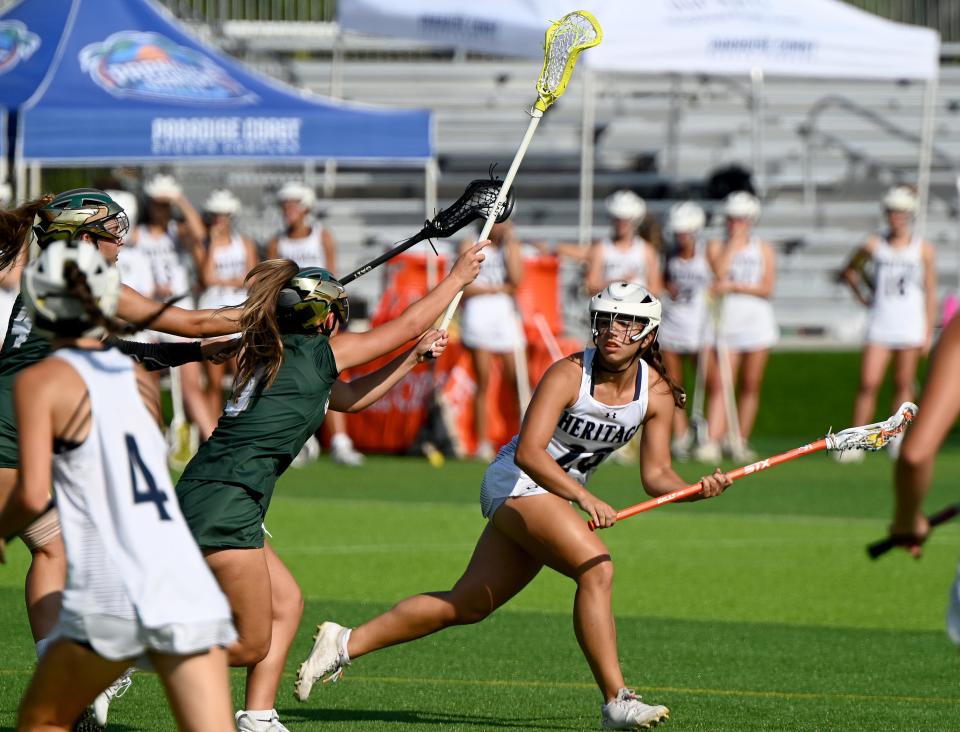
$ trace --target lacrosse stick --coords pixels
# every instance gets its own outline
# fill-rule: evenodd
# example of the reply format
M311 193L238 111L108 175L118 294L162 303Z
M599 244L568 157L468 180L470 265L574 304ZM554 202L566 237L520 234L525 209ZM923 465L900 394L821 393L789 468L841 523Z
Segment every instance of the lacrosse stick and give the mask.
M885 554L895 547L902 545L909 545L914 542L914 537L910 536L896 536L892 535L868 545L867 550L870 557L874 560ZM931 529L952 519L960 514L960 504L953 504L928 517L928 522Z
M173 410L173 417L167 432L168 454L168 462L171 468L178 471L182 471L198 449L198 437L195 427L187 421L185 412L180 372L178 368L170 368L170 377L171 398Z
M521 313L518 304L514 300L513 305L513 312L514 328L516 332L513 348L515 368L515 377L517 389L520 418L524 416L531 399L528 362L526 352L527 343Z
M893 416L884 421L859 427L852 427L836 433L830 433L824 438L766 459L730 471L725 475L732 481L773 467L797 458L824 450L842 452L855 449L870 451L877 451L886 446L893 437L903 432L916 416L917 405L905 401ZM617 512L616 519L620 520L699 493L702 489L702 483L698 483L679 489ZM590 529L595 528L591 520Z
M727 426L727 434L733 455L736 459L741 455L744 449L744 442L739 424L739 416L736 403L735 387L729 357L729 353L722 333L723 325L723 307L724 299L722 295L714 301L715 334L715 347Z
M506 175L494 208L487 218L478 240L486 240L495 221L495 213L508 193L524 156L540 121L548 108L565 92L580 52L599 44L602 39L602 31L596 18L588 11L574 11L555 22L547 29L544 44L545 52L543 65L536 86L538 98L530 112L531 119L525 134ZM446 310L440 329L447 329L462 297L462 290L455 297Z
M704 444L709 440L704 408L707 372L710 355L712 350L708 342L707 333L707 317L701 328L700 338L701 346L698 356L689 428L692 432L694 440L693 445L700 446Z
M448 238L472 222L482 217L495 216L496 223L502 223L508 219L513 210L514 198L512 191L507 191L500 199L503 183L493 179L479 179L471 182L457 201L437 214L433 220L425 222L424 226L418 233L396 245L386 252L363 266L339 279L342 285L349 283L422 241L435 238Z

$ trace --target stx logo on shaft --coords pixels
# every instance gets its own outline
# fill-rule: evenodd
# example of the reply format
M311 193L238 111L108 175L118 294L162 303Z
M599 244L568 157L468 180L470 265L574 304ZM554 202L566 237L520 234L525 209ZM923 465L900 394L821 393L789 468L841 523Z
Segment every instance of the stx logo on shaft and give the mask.
M749 465L744 467L744 474L749 474L763 470L771 467L770 459L765 459Z

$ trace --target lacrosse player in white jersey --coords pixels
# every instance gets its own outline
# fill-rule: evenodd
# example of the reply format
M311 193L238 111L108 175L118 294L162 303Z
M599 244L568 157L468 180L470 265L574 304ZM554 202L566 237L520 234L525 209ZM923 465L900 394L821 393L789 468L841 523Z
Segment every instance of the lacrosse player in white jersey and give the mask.
M575 634L602 694L601 723L604 729L634 729L652 726L669 715L666 706L645 704L625 683L620 667L611 605L613 566L607 547L571 504L576 503L600 529L614 525L617 511L586 489L587 480L601 462L643 428L641 442L641 477L645 491L655 497L687 485L671 468L669 445L673 412L684 403L683 391L666 376L656 341L661 312L661 303L642 286L616 282L590 300L594 347L554 363L539 384L518 435L502 449L486 471L480 490L481 511L489 520L464 573L450 591L411 596L373 620L350 630L329 621L320 626L312 652L297 672L296 695L304 701L317 679L338 677L351 660L380 649L426 636L449 626L479 622L522 590L546 565L572 578L577 586L573 614ZM703 479L703 498L719 495L731 482L719 470Z
M713 279L713 273L706 255L706 243L700 236L706 221L704 210L691 200L672 206L668 216L668 228L674 243L667 255L664 269L665 291L663 306L663 319L658 336L663 354L664 364L671 379L678 384L683 384L683 360L688 359L696 366L704 341L707 312L707 294ZM680 459L687 458L694 441L684 409L677 409L674 418L674 437L671 447L674 457Z
M630 190L621 190L610 195L605 202L607 211L611 218L612 231L610 238L594 243L590 248L587 261L586 286L589 294L594 295L615 282L622 281L643 285L654 294L658 294L662 286L659 258L654 246L639 236L638 227L646 216L647 208L643 199Z
M138 387L131 360L98 338L112 327L120 290L119 274L88 241L54 241L23 273L23 294L34 328L52 340L55 352L16 376L14 399L20 438L20 478L0 523L28 521L46 509L53 484L67 556L68 572L58 624L21 703L19 730L69 730L83 710L132 664L148 659L162 679L180 730L227 732L234 729L224 646L237 640L228 604L182 518L167 471L165 441Z
M911 231L911 220L917 209L916 192L908 186L896 186L888 191L883 200L888 231L884 234L873 234L852 256L841 275L857 299L869 308L866 341L862 354L860 382L854 405L854 418L858 424L872 421L878 391L891 358L894 364L892 397L896 404L913 400L915 379L920 356L930 351L935 323L936 293L935 256L933 246ZM900 445L899 440L891 444L891 456L895 457ZM861 459L864 454L858 450L850 452Z
M280 205L284 221L284 230L272 239L267 246L266 259L284 258L296 262L301 268L316 267L336 273L336 242L331 231L314 218L314 211L317 201L314 189L300 181L288 181L277 191L277 199ZM330 445L330 457L336 463L351 467L360 467L364 462L364 455L356 450L347 429L346 416L339 412L329 411L324 427L329 431ZM320 445L317 437L311 437L293 464L298 467L307 464L320 454Z

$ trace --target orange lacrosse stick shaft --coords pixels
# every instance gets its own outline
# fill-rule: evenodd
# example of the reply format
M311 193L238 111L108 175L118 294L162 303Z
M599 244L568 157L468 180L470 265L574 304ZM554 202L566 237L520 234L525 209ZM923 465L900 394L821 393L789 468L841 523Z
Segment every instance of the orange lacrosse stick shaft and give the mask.
M817 441L730 471L725 475L732 481L756 473L800 457L827 449L828 444L825 437ZM621 510L617 512L616 517L618 521L652 509L662 505L680 500L699 493L703 485L699 482ZM588 523L592 531L596 528L592 520Z

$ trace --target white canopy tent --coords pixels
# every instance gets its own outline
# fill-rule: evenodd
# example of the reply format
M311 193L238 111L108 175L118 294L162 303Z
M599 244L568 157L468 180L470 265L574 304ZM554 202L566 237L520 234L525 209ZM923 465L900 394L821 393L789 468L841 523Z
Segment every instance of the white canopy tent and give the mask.
M594 84L589 69L632 74L689 73L748 77L759 93L764 76L819 78L917 80L925 83L924 107L917 181L921 202L918 229L923 230L929 181L940 46L939 34L933 30L891 22L836 0L631 0L488 0L482 3L463 0L339 0L339 22L345 30L407 38L439 46L534 58L542 57L543 34L549 22L578 7L595 13L604 30L603 42L582 56L587 87L584 104L583 157L581 188L581 239L590 230L592 206ZM761 158L758 141L754 160Z

